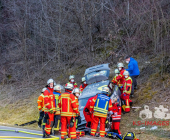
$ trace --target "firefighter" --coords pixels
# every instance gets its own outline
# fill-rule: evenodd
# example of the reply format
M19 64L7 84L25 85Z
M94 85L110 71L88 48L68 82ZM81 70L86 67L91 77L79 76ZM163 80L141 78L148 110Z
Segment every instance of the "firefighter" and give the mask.
M99 121L100 119L100 137L104 137L105 135L105 124L107 116L108 111L111 111L112 107L112 103L110 97L108 97L109 92L109 88L108 87L104 87L102 88L102 92L103 93L99 94L93 98L90 106L90 111L91 113L94 109L94 114L93 123L91 129L91 135L94 136L95 136L95 132L96 133Z
M118 86L119 86L119 81L121 81L116 79L116 78L120 73L118 69L115 69L114 74L115 72L115 76L112 80L112 83Z
M72 139L76 139L76 128L75 117L78 113L79 115L79 111L76 104L75 96L72 93L71 95L73 88L73 84L68 83L65 87L65 93L62 93L60 97L59 95L59 104L58 104L60 109L61 115L61 139L66 139L67 137L67 123L69 126L69 134L71 138Z
M47 88L43 88L41 94L38 98L37 103L38 103L39 115L38 126L41 128L42 121L44 117L44 92L46 89Z
M59 101L59 97L61 94L61 86L57 84L56 85L54 88L54 92L53 93L55 97L55 108L56 106L55 111L56 111L54 115L54 135L59 135L59 129L61 125L60 124L61 117L60 116L60 110L58 105Z
M112 124L111 128L113 132L118 133L120 136L121 134L121 133L119 129L121 118L121 109L122 111L121 107L117 102L117 98L116 98L112 100L112 110L111 114L113 111L112 117L111 115L112 119Z
M80 94L79 88L74 88L72 94L73 92L74 97L75 95L76 105L78 109L79 107L79 103L78 99ZM76 119L76 128L77 130L77 125L82 122L79 121L82 119L79 118L80 114L79 114L75 117ZM78 124L78 122L79 122L79 123Z
M123 86L123 94L121 95L121 99L125 101L125 110L126 114L128 112L130 112L130 104L133 102L129 99L130 93L131 95L132 84L132 80L129 76L129 72L127 71L125 71L124 74L125 80Z
M85 77L82 77L82 83L79 88L80 92L81 94L87 85Z
M122 94L123 92L123 84L125 79L123 74L125 70L124 67L123 63L118 63L118 66L117 64L118 69L120 72L120 73L116 78L117 81L119 81L119 88Z
M84 106L83 112L85 119L87 123L86 124L86 128L91 128L91 127L93 120L93 115L92 110L90 113L90 105L92 101L92 99L95 97L90 97L92 98L89 98L87 102L85 108Z
M70 75L69 78L69 82L65 85L66 87L68 83L72 84L73 85L73 89L78 87L77 84L74 79L76 77L74 75Z
M49 79L47 82L47 87L46 85L47 89L44 92L44 106L45 118L47 122L46 121L45 127L45 131L43 133L43 137L51 138L50 137L52 136L50 136L52 125L53 127L54 120L55 104L55 97L53 93L54 81L53 79Z

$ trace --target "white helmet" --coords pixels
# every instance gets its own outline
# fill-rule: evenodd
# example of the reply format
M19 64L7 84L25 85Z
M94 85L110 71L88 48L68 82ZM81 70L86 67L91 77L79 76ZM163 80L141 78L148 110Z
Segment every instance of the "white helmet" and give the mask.
M107 93L109 93L109 88L107 87L103 87L102 90L102 92Z
M54 88L55 91L61 91L61 87L58 83Z
M43 94L44 92L47 88L43 88L42 91Z
M65 89L72 90L73 90L73 84L69 83L67 83L65 87Z
M50 78L47 82L47 85L51 83L54 83L54 80Z
M74 79L76 77L74 75L70 75L69 78L69 80Z
M119 74L120 73L118 69L115 69L114 73L115 71L115 74Z
M120 67L124 67L123 63L118 63L117 67L119 68Z
M85 77L82 77L82 82L86 81Z
M73 93L80 93L79 88L74 88L72 92Z
M125 76L129 76L129 72L128 71L124 71L123 75Z

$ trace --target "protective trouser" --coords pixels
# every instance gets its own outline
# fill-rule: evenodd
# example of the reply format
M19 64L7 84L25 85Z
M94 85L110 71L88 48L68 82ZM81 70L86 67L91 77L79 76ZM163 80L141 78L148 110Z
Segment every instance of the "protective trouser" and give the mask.
M55 135L59 134L59 130L61 126L61 122L60 124L61 120L60 122L61 118L61 116L59 115L54 115L54 135Z
M134 76L131 76L132 80L132 88L131 95L135 94L134 93L134 88L137 87L137 80L136 80L138 76L138 75Z
M125 100L125 112L130 112L130 102L133 102L129 99L129 95L124 93L125 94L121 94L121 98L124 102Z
M100 136L103 137L105 136L105 124L106 118L102 117L94 116L93 121L93 123L91 129L91 135L94 136L95 136L95 132L96 133L99 121L100 119Z
M44 117L44 111L42 111L39 113L39 117L38 122L39 127L41 127L42 121Z
M74 122L74 125L71 129L70 126L70 121L72 117L66 116L61 116L61 139L62 139L66 138L64 137L67 136L67 123L69 126L69 135L71 139L76 139L77 138L76 135L76 122ZM75 121L75 116L74 119Z
M114 132L119 134L120 135L121 135L120 128L119 130L120 122L112 122L112 124L111 128L113 131Z
M89 127L90 128L92 124L93 120L93 114L90 114L84 111L83 112L84 116L87 123L86 122L86 127Z
M54 121L54 114L52 114L48 112L47 115L48 113L49 118L47 119L47 123L45 125L45 131L47 135L50 135L52 127L53 127Z

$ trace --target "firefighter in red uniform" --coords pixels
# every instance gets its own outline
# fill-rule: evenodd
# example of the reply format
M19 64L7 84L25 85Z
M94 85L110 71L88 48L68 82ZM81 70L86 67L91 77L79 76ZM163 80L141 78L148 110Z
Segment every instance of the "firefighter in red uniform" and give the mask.
M54 120L55 104L55 97L53 93L54 81L53 79L49 79L47 82L47 88L44 92L44 106L45 118L47 121L45 125L45 131L43 133L43 137L47 137L48 138L52 136L50 136L51 130L51 129L53 126Z
M93 123L91 129L91 135L94 136L95 136L95 132L96 133L99 121L100 119L100 137L104 137L105 135L105 124L107 116L108 111L111 111L112 107L112 103L110 97L108 97L109 92L109 88L108 87L104 87L102 88L102 92L103 93L99 94L93 98L90 106L90 111L91 113L94 109L94 114Z
M112 115L112 124L111 128L113 132L118 133L120 136L121 134L121 133L119 129L121 118L121 107L117 102L117 98L115 99L113 99L112 104L113 102L112 107L113 105L112 110L113 114Z
M77 84L74 79L76 77L74 75L70 75L69 78L69 82L67 83L66 84L65 86L67 86L68 83L69 83L73 85L73 89L78 87Z
M93 113L90 113L90 105L92 101L92 99L95 97L90 97L92 98L89 98L87 102L85 107L84 108L83 112L86 122L87 122L86 125L87 128L91 128L91 125L93 121ZM91 112L92 112L92 111L91 110Z
M79 115L79 111L76 104L75 96L72 94L71 93L73 88L73 84L68 83L65 87L65 93L62 93L60 97L59 95L59 104L58 104L60 109L61 115L61 139L66 139L67 137L67 123L69 126L69 135L71 138L72 139L76 139L76 128L75 117L78 113Z
M125 79L123 74L125 70L124 67L123 63L118 63L118 66L117 64L118 69L120 72L120 73L116 78L117 81L119 81L119 88L122 94L123 92L123 84Z
M115 72L115 76L112 80L112 84L113 83L119 87L119 81L121 81L116 79L119 74L120 73L118 69L115 69L114 74Z
M125 71L124 74L125 80L123 86L123 94L121 94L121 99L125 101L125 112L130 112L130 104L133 102L129 99L130 93L131 95L132 84L132 80L129 76L129 72L127 71Z
M81 84L79 88L80 92L81 94L82 92L85 88L87 85L85 77L82 77L82 86Z

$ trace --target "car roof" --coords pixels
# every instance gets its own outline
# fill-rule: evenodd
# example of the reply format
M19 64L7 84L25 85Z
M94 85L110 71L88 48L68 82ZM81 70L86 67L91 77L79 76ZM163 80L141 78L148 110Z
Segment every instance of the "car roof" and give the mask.
M110 70L109 65L109 63L105 64L103 64L91 67L85 70L84 76L95 71L104 70Z

